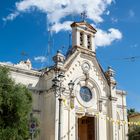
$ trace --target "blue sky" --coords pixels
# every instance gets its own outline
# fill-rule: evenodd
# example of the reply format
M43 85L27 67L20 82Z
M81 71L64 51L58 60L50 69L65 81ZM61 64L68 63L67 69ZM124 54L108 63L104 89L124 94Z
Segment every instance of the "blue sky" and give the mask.
M86 2L83 0L77 0L77 2L72 0L54 0L53 2L50 0L41 0L38 3L37 0L21 0L1 0L0 3L0 62L6 62L17 63L21 60L29 58L32 62L33 68L38 69L48 66L52 63L51 56L53 56L57 50L62 50L65 54L69 46L69 24L73 21L80 21L80 13L85 10L88 16L87 21L92 24L98 31L96 38L96 44L97 48L96 50L97 56L104 70L106 70L108 66L113 66L112 67L116 72L116 77L118 84L118 88L126 90L128 93L127 99L128 107L133 107L140 112L140 95L139 91L140 87L140 73L139 75L140 67L140 38L139 40L140 32L140 15L139 17L140 9L140 2L137 0L129 0L125 1L119 0L105 0L103 3L103 0L87 0ZM20 55L23 51L27 55ZM50 48L48 45L48 40L50 40ZM50 30L52 34L48 34L48 30ZM136 59L132 59L131 58L136 56ZM130 59L124 59L129 57Z

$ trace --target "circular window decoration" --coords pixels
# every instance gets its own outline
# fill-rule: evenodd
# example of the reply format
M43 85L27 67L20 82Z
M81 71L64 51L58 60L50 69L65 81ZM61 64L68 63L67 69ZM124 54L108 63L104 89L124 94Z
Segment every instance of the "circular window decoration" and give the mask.
M80 95L83 101L88 102L92 99L92 94L89 88L84 86L80 88Z

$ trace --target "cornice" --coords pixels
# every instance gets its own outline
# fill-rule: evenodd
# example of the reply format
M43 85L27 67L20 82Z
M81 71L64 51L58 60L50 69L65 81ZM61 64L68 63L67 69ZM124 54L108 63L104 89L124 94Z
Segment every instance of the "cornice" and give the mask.
M85 28L84 30L87 30L85 29L87 28L88 29L95 34L97 31L95 28L88 23L86 22L73 22L71 25L71 27L82 27L83 25L87 27Z
M127 109L127 106L123 105L117 105L117 108L126 109Z
M95 57L96 53L91 50L84 47L78 46L73 46L74 51L76 49L78 52L89 55L93 57Z
M112 101L117 101L117 98L115 97L110 97L108 98Z
M116 90L116 94L125 95L127 95L127 92L123 90Z
M22 69L22 68L14 66L4 64L0 64L1 66L6 67L11 71L20 73L29 75L36 76L38 77L42 75L42 72L37 71L33 70Z

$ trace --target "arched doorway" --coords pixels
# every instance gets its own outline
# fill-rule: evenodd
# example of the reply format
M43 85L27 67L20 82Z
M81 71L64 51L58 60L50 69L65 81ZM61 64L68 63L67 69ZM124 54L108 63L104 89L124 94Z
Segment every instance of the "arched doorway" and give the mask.
M84 116L86 117L79 118L78 121L78 140L95 140L95 118L94 117L90 117Z

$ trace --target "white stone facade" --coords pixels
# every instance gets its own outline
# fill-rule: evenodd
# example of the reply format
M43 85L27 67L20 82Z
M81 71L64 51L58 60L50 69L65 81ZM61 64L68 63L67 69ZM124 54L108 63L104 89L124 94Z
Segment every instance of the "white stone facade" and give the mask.
M116 82L114 78L114 71L110 68L108 68L107 72L103 72L101 67L96 58L95 48L94 43L94 38L96 31L93 27L87 23L83 22L78 23L72 23L73 38L72 42L73 46L66 59L59 51L54 59L56 64L53 68L47 70L39 71L32 70L29 68L16 66L14 65L0 64L10 68L11 76L17 83L21 83L27 86L33 93L33 113L39 118L41 131L38 140L58 140L58 131L59 109L59 104L58 97L55 97L54 91L52 87L53 84L52 81L56 75L56 71L64 73L65 77L63 81L63 85L65 89L62 99L61 125L61 139L64 140L127 140L127 124L116 123L115 121L127 121L126 98L126 92L121 90L116 90ZM93 127L89 121L90 128L86 123L85 125L86 129L81 125L79 124L80 120L85 117L94 118L94 122ZM70 93L68 85L71 79L74 83L74 87L73 91L74 97L73 107L71 107L70 100ZM81 95L80 90L82 87L90 89L91 94L87 95L85 94ZM84 33L83 43L82 47L80 44L80 32ZM91 130L91 138L88 137L88 129L93 128L93 134ZM90 46L88 47L87 35L90 35ZM84 139L81 137L87 137ZM81 133L84 132L84 134Z

